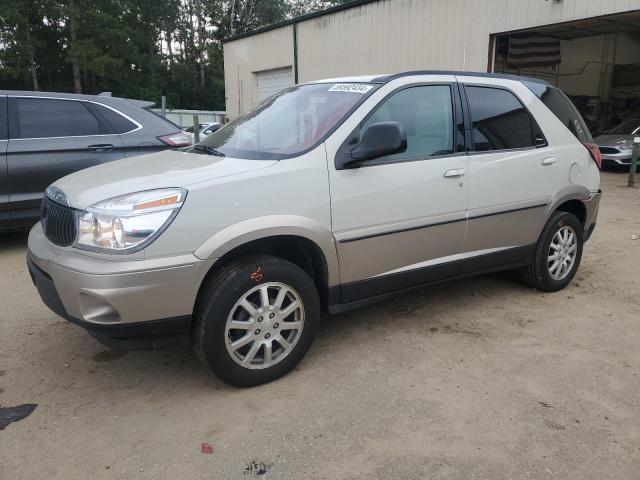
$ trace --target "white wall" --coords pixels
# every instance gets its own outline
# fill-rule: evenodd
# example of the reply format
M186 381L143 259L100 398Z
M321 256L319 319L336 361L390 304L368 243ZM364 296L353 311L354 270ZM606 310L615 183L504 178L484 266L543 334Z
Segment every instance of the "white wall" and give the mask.
M277 29L225 43L224 48L225 87L226 107L230 119L246 111L258 101L256 72L293 66L293 26L286 26Z
M549 0L380 0L374 2L307 20L298 24L298 69L300 82L335 76L370 73L390 73L415 69L442 69L487 71L489 40L491 34L632 10L640 9L640 0L564 0L559 3ZM225 43L225 76L227 99L227 110L232 117L252 103L246 86L254 83L253 72L269 68L275 68L293 64L293 43L292 26ZM239 84L244 86L241 95Z

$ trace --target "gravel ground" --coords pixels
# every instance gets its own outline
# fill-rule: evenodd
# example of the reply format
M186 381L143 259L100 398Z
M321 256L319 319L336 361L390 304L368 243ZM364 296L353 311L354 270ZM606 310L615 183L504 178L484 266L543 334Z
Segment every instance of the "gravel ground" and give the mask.
M585 249L582 265L572 284L565 291L547 295L522 286L510 273L490 275L438 286L325 320L313 348L294 372L276 382L253 389L235 390L207 374L190 352L179 350L124 352L105 349L78 328L55 316L42 305L24 267L26 234L3 235L0 240L0 406L38 404L31 415L0 430L0 479L189 479L204 478L361 479L380 478L417 479L639 479L640 470L640 241L631 237L640 234L640 189L626 189L624 174L603 174L603 195L598 227Z

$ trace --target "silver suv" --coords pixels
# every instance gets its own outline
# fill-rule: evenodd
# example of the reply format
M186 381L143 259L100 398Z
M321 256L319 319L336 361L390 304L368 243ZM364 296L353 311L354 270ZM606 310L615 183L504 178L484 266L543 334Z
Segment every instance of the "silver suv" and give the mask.
M164 344L176 336L190 339L201 361L225 382L240 386L258 385L284 375L303 358L314 338L322 309L334 314L425 285L498 270L519 269L525 282L542 291L558 291L570 282L579 266L584 243L594 230L599 202L599 152L576 109L561 91L540 80L484 74L428 72L332 79L295 86L280 92L184 152L166 151L98 166L65 177L48 188L42 207L42 221L30 232L28 266L42 299L55 313L87 329L103 343L134 348Z

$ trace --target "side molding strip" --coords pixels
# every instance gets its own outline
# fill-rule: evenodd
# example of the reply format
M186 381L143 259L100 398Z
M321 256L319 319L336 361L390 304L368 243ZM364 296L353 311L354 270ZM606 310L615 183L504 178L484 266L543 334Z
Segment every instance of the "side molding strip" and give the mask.
M340 240L339 243L348 243L372 238L406 232L455 223L470 220L472 220L494 216L545 207L549 204L545 203L531 206L495 212L462 218L448 221L432 223L418 226L391 230L379 233L369 234Z

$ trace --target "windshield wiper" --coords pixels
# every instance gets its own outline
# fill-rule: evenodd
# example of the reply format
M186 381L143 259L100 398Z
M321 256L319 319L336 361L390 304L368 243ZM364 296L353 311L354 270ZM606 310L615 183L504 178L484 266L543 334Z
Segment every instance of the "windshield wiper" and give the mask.
M225 154L209 146L200 144L198 144L193 146L193 150L211 155L222 157L225 157Z

